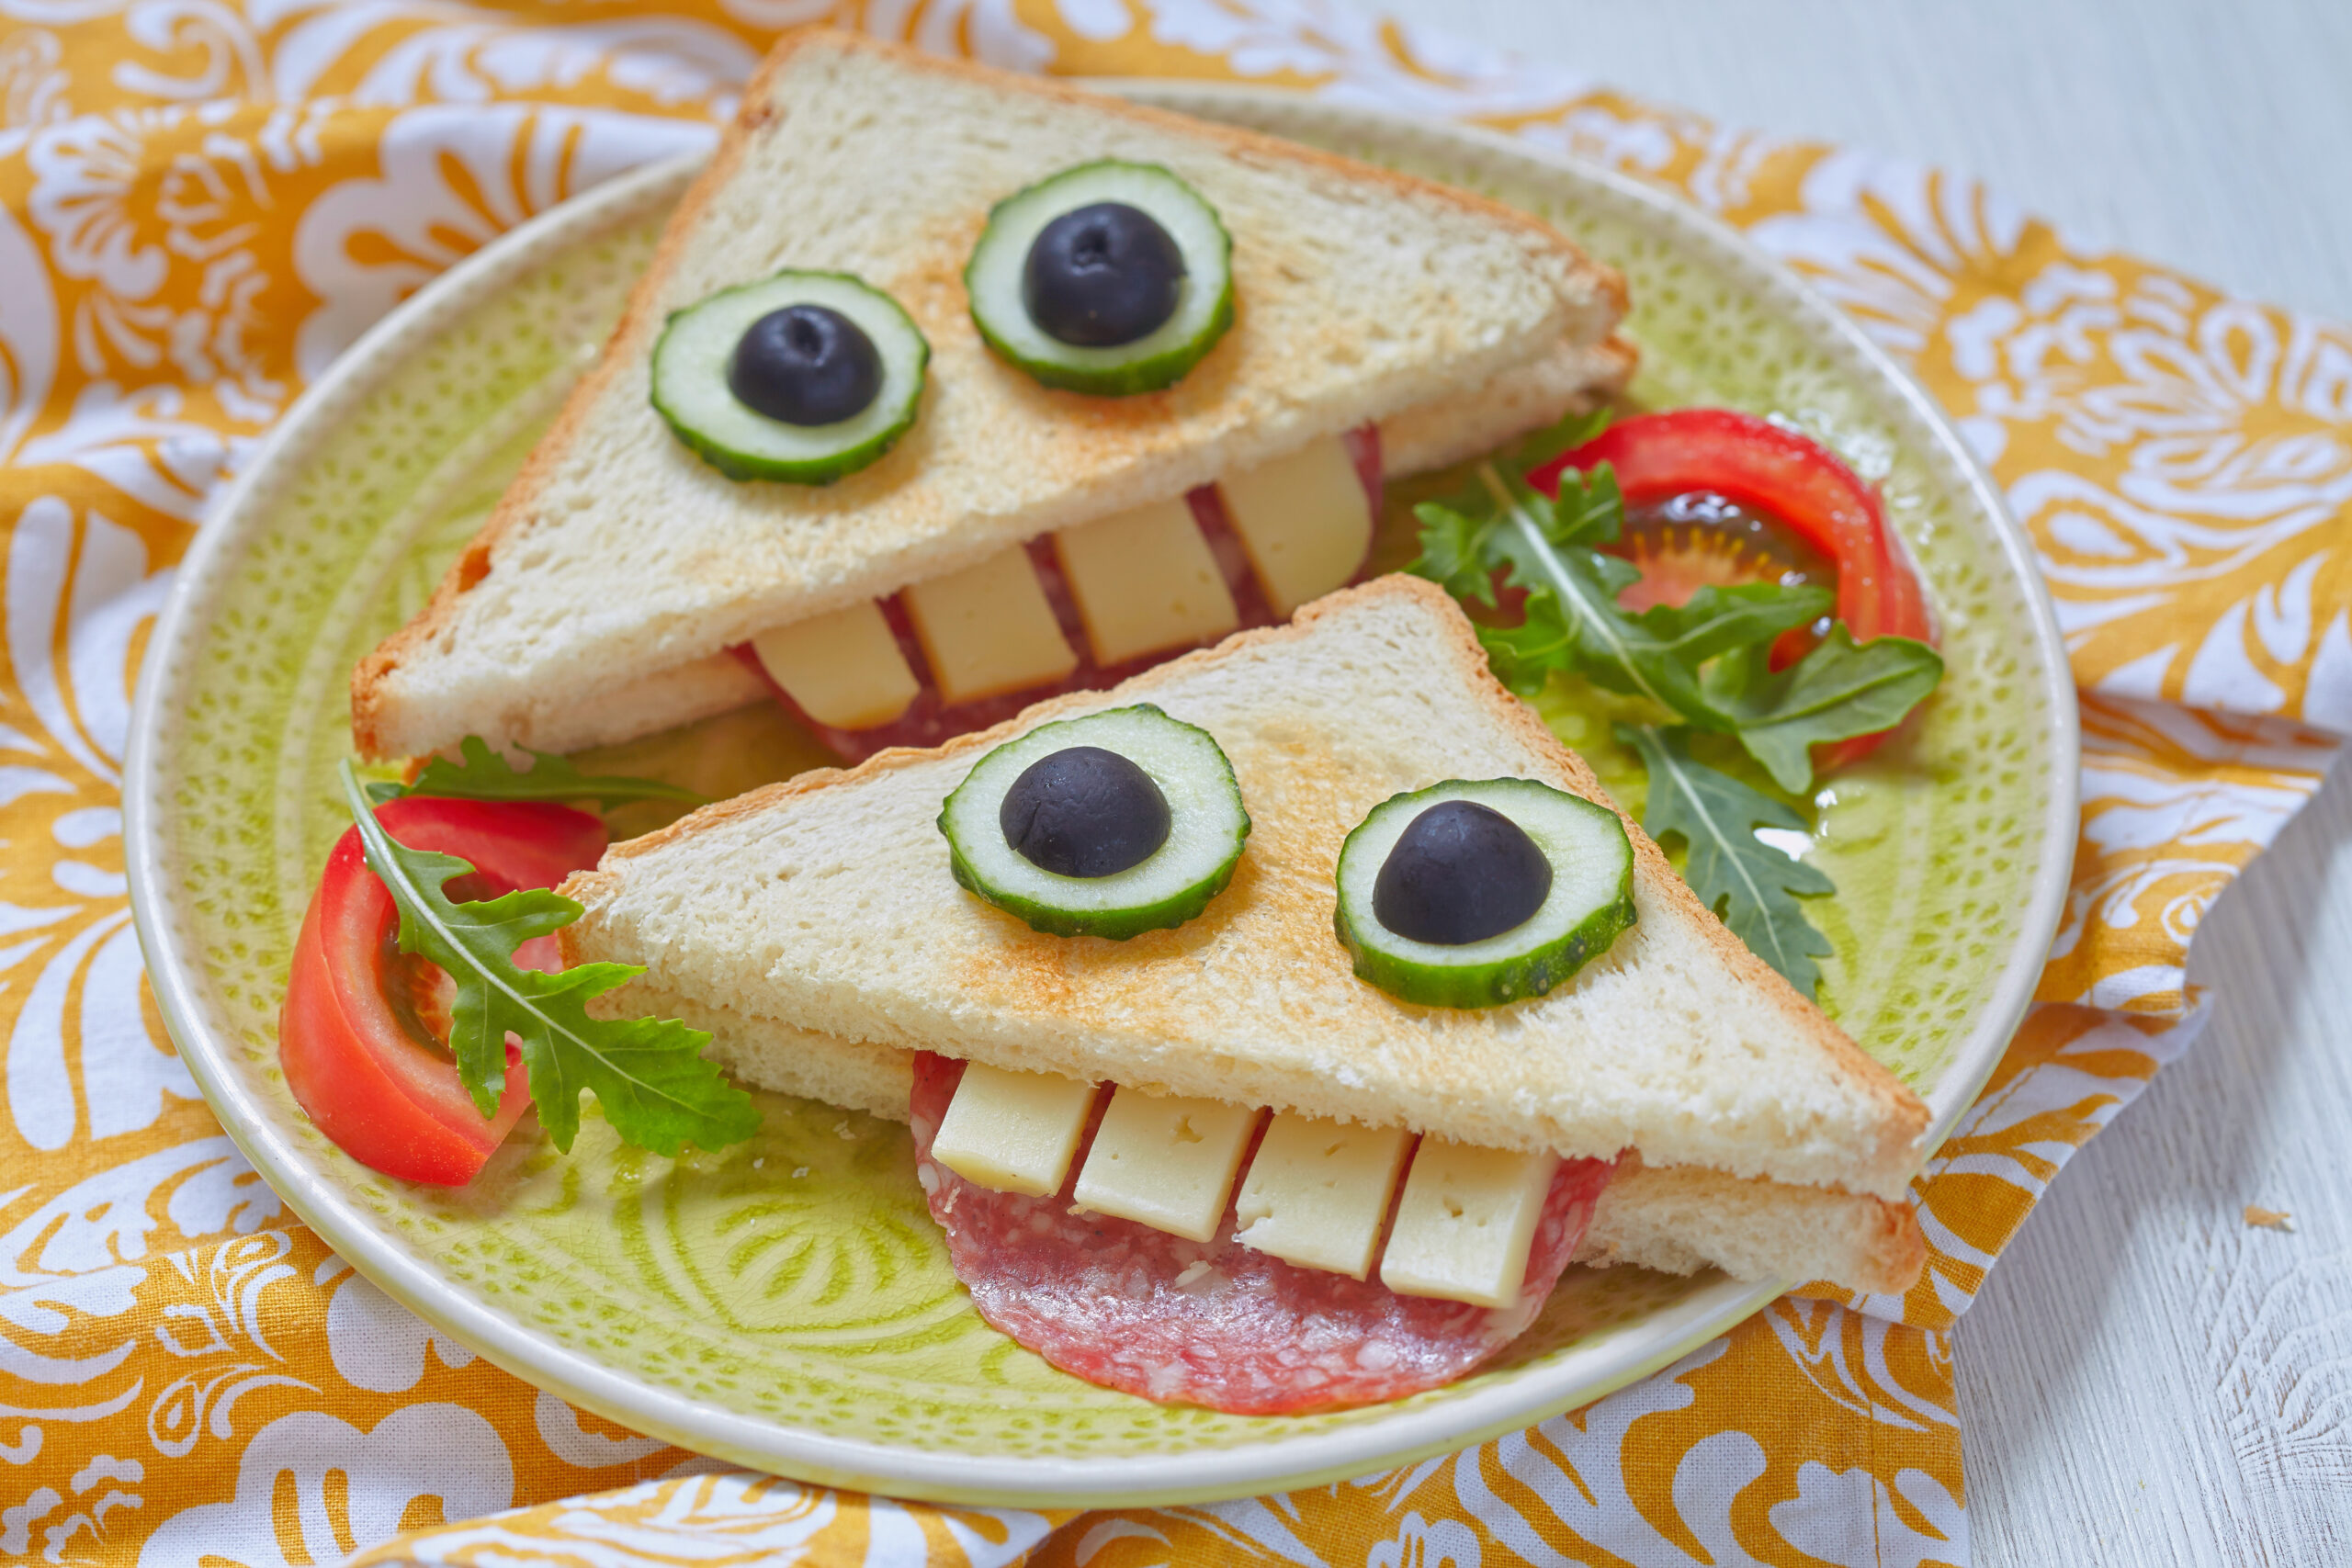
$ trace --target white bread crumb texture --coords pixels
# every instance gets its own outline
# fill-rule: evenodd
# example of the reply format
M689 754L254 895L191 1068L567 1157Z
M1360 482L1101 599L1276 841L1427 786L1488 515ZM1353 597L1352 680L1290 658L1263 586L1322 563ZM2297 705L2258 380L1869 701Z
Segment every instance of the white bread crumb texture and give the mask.
M1603 378L1623 367L1589 357L1622 310L1614 278L1550 231L1453 195L1311 156L1235 150L1228 132L907 62L870 49L817 43L790 53L768 84L772 113L721 154L725 185L687 205L607 356L493 519L486 573L436 612L369 694L379 749L415 753L473 732L547 745L555 728L528 690L599 691L708 655L768 628L954 570L1018 541L1182 491L1353 425L1477 394L1507 370L1553 356L1535 375L1500 383L1485 413L1419 443L1451 452L1479 434L1490 445L1566 403L1564 352ZM1108 400L1044 389L989 353L970 321L960 273L991 202L1046 175L1104 155L1167 164L1215 203L1234 236L1238 323L1208 358L1170 392ZM648 402L648 355L666 312L786 265L852 272L890 293L914 316L934 350L918 425L881 463L828 488L734 482L679 444Z

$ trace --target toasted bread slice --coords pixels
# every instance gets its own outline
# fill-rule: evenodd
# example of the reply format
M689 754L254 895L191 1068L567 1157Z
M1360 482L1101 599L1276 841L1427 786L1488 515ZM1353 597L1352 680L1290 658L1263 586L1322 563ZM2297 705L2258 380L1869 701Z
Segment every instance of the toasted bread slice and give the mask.
M1448 595L1418 579L1386 578L1310 604L1292 626L1246 633L1101 692L1040 703L1012 722L929 751L888 750L854 770L814 773L695 813L664 831L620 844L565 886L585 912L561 937L568 957L640 964L660 993L869 1045L922 1049L1020 1069L1413 1129L1484 1145L1605 1156L1634 1149L1652 1168L1689 1167L1898 1201L1923 1152L1926 1107L1700 907L1654 843L1631 820L1638 924L1566 985L1539 999L1475 1012L1408 1007L1356 979L1333 934L1333 871L1343 837L1382 799L1448 778L1529 777L1609 805L1589 770L1492 677L1473 630ZM988 750L1041 722L1144 700L1211 732L1228 754L1255 826L1230 887L1190 924L1118 943L1044 936L956 888L934 819L944 798Z
M1542 222L1487 199L1250 133L840 33L810 30L786 38L747 89L741 115L681 205L605 354L423 614L362 661L352 680L355 740L370 756L418 755L470 735L557 750L610 740L749 700L755 683L711 660L758 633L961 569L1019 541L1180 493L1368 422L1394 429L1404 470L1492 446L1623 380L1631 355L1610 336L1624 308L1622 281ZM1216 205L1233 238L1238 323L1182 382L1161 393L1110 400L1047 389L989 353L971 322L961 271L994 201L1057 171L1106 156L1167 165ZM650 346L669 311L786 266L852 272L899 300L931 342L929 385L915 428L886 459L838 483L818 488L729 480L686 450L648 402Z

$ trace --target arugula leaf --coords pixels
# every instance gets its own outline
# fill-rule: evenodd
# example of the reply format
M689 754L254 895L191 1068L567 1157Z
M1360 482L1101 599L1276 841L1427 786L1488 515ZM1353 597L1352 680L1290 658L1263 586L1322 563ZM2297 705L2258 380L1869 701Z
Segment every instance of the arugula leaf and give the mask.
M1520 511L1543 539L1556 547L1615 540L1623 526L1623 508L1612 470L1604 466L1589 476L1573 469L1563 472L1558 496L1549 498L1525 481L1517 469L1489 460L1477 464L1464 488L1443 498L1415 506L1424 554L1408 570L1443 584L1459 597L1476 597L1491 606L1495 602L1486 575L1510 563L1499 547L1500 536Z
M1810 746L1889 729L1939 683L1944 663L1938 653L1922 642L1885 636L1858 646L1845 624L1838 623L1826 639L1784 671L1770 671L1756 648L1719 661L1708 682L1743 745L1781 787L1795 794L1810 788L1813 778Z
M454 763L441 755L430 758L413 784L372 783L366 789L375 805L411 795L502 801L561 801L593 799L606 807L640 800L670 800L694 805L707 804L707 797L684 787L652 780L618 776L585 776L564 756L525 750L533 761L528 771L518 771L480 737L468 735L460 743L461 761Z
M761 1117L748 1096L701 1055L711 1036L674 1021L597 1020L587 1015L585 1002L644 973L639 967L608 963L585 964L553 975L517 966L512 953L522 942L558 931L580 916L582 906L548 889L520 890L489 901L453 903L442 890L447 882L474 869L459 857L402 846L383 829L347 760L340 765L344 793L361 836L367 863L392 897L399 914L398 946L445 969L456 986L450 1042L462 1081L485 1119L493 1113L503 1086L507 1034L519 1039L537 1115L560 1149L568 1152L576 1135L582 1090L595 1093L606 1119L625 1142L672 1156L687 1142L713 1149L743 1140L757 1131Z
M1526 481L1518 469L1498 470L1492 463L1481 464L1476 476L1485 498L1501 502L1503 518L1516 522L1518 513L1539 525L1549 542L1564 547L1615 542L1622 533L1624 513L1623 498L1613 469L1605 464L1589 473L1572 468L1562 470L1556 495L1548 498Z
M1492 525L1490 492L1476 472L1480 468L1497 468L1510 485L1551 516L1562 511L1591 513L1589 525L1600 531L1594 536L1604 540L1616 538L1623 510L1612 471L1605 466L1590 475L1570 468L1560 475L1560 497L1556 502L1525 482L1523 476L1598 435L1611 421L1605 410L1590 413L1573 413L1522 438L1519 444L1464 468L1457 488L1416 506L1415 512L1426 525L1434 513L1448 514L1475 534ZM1408 570L1442 581L1446 580L1416 565ZM1466 584L1453 588L1459 596L1472 592Z
M1748 947L1808 998L1815 998L1820 975L1815 959L1832 953L1830 942L1806 918L1798 898L1834 892L1834 885L1820 869L1792 858L1756 838L1757 828L1804 830L1806 824L1795 811L1692 757L1686 728L1620 726L1616 737L1640 751L1649 774L1643 828L1656 840L1679 833L1688 845L1684 879L1702 901Z
M1482 463L1476 479L1496 511L1483 523L1432 504L1417 510L1424 522L1437 524L1449 548L1492 570L1509 568L1505 585L1527 592L1524 618L1516 628L1482 628L1481 637L1506 683L1523 693L1541 686L1552 670L1581 664L1596 682L1613 690L1646 696L1679 712L1669 692L1700 701L1694 673L1657 668L1639 656L1634 621L1615 604L1616 592L1639 575L1631 564L1581 547L1588 540L1612 541L1622 526L1623 511L1613 475L1604 469L1593 476L1566 474L1557 502Z
M1639 569L1591 547L1617 539L1624 524L1622 494L1607 464L1588 474L1565 469L1556 502L1490 462L1479 465L1469 494L1419 507L1421 554L1409 568L1468 603L1498 609L1498 581L1525 595L1520 624L1477 629L1498 678L1532 699L1563 671L1665 711L1681 723L1672 729L1615 726L1620 742L1639 751L1649 773L1645 823L1655 837L1678 832L1688 841L1687 881L1740 939L1809 997L1817 987L1817 959L1832 950L1795 900L1834 891L1825 874L1782 854L1756 838L1758 828L1803 829L1793 810L1692 757L1687 740L1693 730L1735 734L1780 787L1797 793L1812 784L1811 746L1891 728L1940 681L1942 660L1924 644L1893 637L1858 645L1843 624L1786 671L1769 669L1769 649L1781 634L1832 613L1836 596L1826 588L1760 583L1702 587L1679 606L1656 605L1635 615L1617 604ZM1546 433L1564 451L1598 429Z
M1558 552L1544 565L1554 575L1539 592L1525 571L1514 567L1507 585L1529 589L1521 622L1513 627L1480 627L1478 634L1498 679L1524 697L1541 690L1555 671L1581 668L1597 682L1617 691L1667 702L1665 694L1595 660L1579 658L1596 606L1613 605L1615 594L1640 574L1630 563L1590 551L1571 549Z
M1494 528L1493 522L1443 502L1424 502L1414 509L1421 526L1419 536L1421 553L1407 567L1408 571L1437 583L1459 600L1495 609L1498 603L1494 591L1494 563L1489 558L1487 542Z
M1523 620L1516 626L1480 630L1498 678L1524 695L1540 689L1554 671L1576 668L1606 689L1647 698L1690 722L1713 730L1732 728L1702 687L1700 667L1720 654L1816 619L1835 603L1825 589L1763 584L1703 588L1681 606L1657 605L1636 615L1619 607L1616 596L1641 575L1633 564L1589 547L1588 542L1613 540L1622 527L1623 507L1613 476L1604 466L1589 477L1566 473L1557 504L1487 464L1476 471L1496 513L1484 523L1439 504L1421 507L1423 554L1413 569L1463 595L1492 605L1491 570L1508 566L1507 585L1527 591Z
M1695 669L1727 653L1764 649L1783 631L1815 621L1834 608L1835 594L1816 585L1747 584L1700 586L1681 606L1654 605L1636 617L1647 643L1658 657ZM1690 716L1695 723L1713 719L1713 728L1741 721L1718 713L1711 695Z

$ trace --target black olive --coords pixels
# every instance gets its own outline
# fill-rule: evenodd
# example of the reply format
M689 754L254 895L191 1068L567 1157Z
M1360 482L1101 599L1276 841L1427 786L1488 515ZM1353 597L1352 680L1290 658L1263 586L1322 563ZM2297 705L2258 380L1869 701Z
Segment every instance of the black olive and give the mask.
M1186 270L1182 252L1165 229L1147 212L1124 203L1102 202L1078 209L1048 222L1030 246L1023 269L1023 303L1034 322L1052 338L1076 347L1111 347L1135 342L1162 326L1176 311Z
M1499 811L1475 802L1451 799L1426 809L1401 834L1377 875L1374 890L1374 914L1384 927L1410 940L1448 946L1464 945L1501 934L1521 925L1542 908L1550 891L1554 868L1523 829Z
M880 356L867 333L848 316L822 305L797 304L763 315L744 332L730 358L727 380L730 390L741 402L769 418L797 426L822 426L849 419L865 410L880 392L883 377Z
M1095 879L1125 871L1148 859L1169 840L1171 816L1163 795L1149 775L1127 757L1096 746L1078 746L1058 750L1029 765L1015 781L1000 806L1000 824L1009 846L1042 869L1061 875Z

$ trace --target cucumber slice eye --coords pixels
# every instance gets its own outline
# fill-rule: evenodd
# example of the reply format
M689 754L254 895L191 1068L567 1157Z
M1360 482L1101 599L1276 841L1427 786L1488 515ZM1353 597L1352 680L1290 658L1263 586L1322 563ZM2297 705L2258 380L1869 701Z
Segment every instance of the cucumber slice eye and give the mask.
M1634 923L1632 848L1620 818L1605 807L1532 780L1451 781L1392 797L1374 808L1344 841L1337 871L1336 935L1353 956L1355 975L1401 1000L1431 1007L1484 1008L1544 995L1566 981Z
M1233 322L1231 242L1215 209L1178 176L1159 166L1105 160L1066 171L998 202L964 272L971 312L979 332L998 354L1046 386L1114 397L1161 389L1175 383L1206 355Z
M720 291L671 316L652 351L651 402L683 442L729 478L819 484L834 481L877 460L915 423L931 351L920 330L893 299L844 274L786 271L765 280Z
M952 873L959 885L1042 932L1123 939L1182 924L1201 913L1230 880L1251 827L1230 763L1211 735L1149 705L1139 705L1046 725L986 754L947 798L937 821L950 846Z

